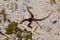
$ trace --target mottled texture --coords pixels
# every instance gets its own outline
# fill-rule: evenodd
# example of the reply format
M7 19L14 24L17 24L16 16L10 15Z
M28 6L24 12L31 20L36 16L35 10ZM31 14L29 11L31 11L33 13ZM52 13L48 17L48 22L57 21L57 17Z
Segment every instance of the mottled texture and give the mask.
M15 21L16 23L18 23L18 28L21 28L23 30L25 27L27 30L31 31L33 35L32 35L33 40L60 40L60 0L0 0L0 13L2 9L5 10L6 18L7 19L6 22L3 21L4 17L3 15L0 15L0 20L2 21L0 22L0 28L2 29L0 30L2 33L5 34L6 36L0 35L0 40L4 40L4 38L6 38L6 36L8 36L9 39L11 40L14 40L14 37L15 39L18 40L18 38L16 37L16 35L12 34L11 35L7 35L5 33L6 31L5 29L7 28L8 24L10 24L10 22L12 22ZM20 23L22 20L30 18L31 16L27 10L27 8L26 8L28 6L32 7L32 9L29 9L31 13L32 12L34 16L34 18L36 18L36 19L41 19L47 16L51 13L52 13L48 18L42 21L37 21L37 23L36 22L32 21L31 25L30 26L34 27L32 29L27 26L29 23L28 21L24 21L21 25ZM37 29L35 31L34 30L37 27ZM37 24L37 23L39 23ZM38 25L38 24L40 24ZM1 13L0 14L1 14ZM9 22L8 21L9 21ZM24 39L23 40L24 40Z

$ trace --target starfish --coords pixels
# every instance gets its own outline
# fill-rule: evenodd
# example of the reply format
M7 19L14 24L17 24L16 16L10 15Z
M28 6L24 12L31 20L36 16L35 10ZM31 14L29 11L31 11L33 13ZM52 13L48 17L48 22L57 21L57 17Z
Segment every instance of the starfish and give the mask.
M41 19L35 19L33 13L29 11L31 10L28 10L33 8L27 6L27 10L31 16L30 18L22 20L20 23L21 25L24 21L28 21L29 22L28 27L33 28L29 25L31 25L32 21L34 21L39 25L37 21L42 21L48 18L51 14L51 13L47 16Z

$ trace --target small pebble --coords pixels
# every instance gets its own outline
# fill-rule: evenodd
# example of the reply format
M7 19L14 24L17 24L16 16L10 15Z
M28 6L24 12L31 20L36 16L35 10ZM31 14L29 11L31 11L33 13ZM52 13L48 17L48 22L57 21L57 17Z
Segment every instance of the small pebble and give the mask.
M54 24L58 21L56 20L52 22Z

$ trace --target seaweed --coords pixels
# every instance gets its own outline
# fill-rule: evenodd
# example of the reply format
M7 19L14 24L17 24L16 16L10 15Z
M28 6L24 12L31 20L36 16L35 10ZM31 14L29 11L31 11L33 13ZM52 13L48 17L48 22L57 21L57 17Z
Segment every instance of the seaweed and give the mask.
M51 5L56 4L56 1L54 0L50 0Z
M22 40L24 38L26 40L31 39L32 40L32 33L26 29L23 30L17 27L17 23L16 22L12 22L7 26L6 30L6 34L8 34L9 35L14 33L18 38L20 40Z
M13 34L11 33L16 32L17 28L17 23L13 22L12 22L7 26L6 30L6 34Z
M30 40L28 39L32 40L32 33L31 32L26 30L25 28L23 31L23 38L26 40Z

